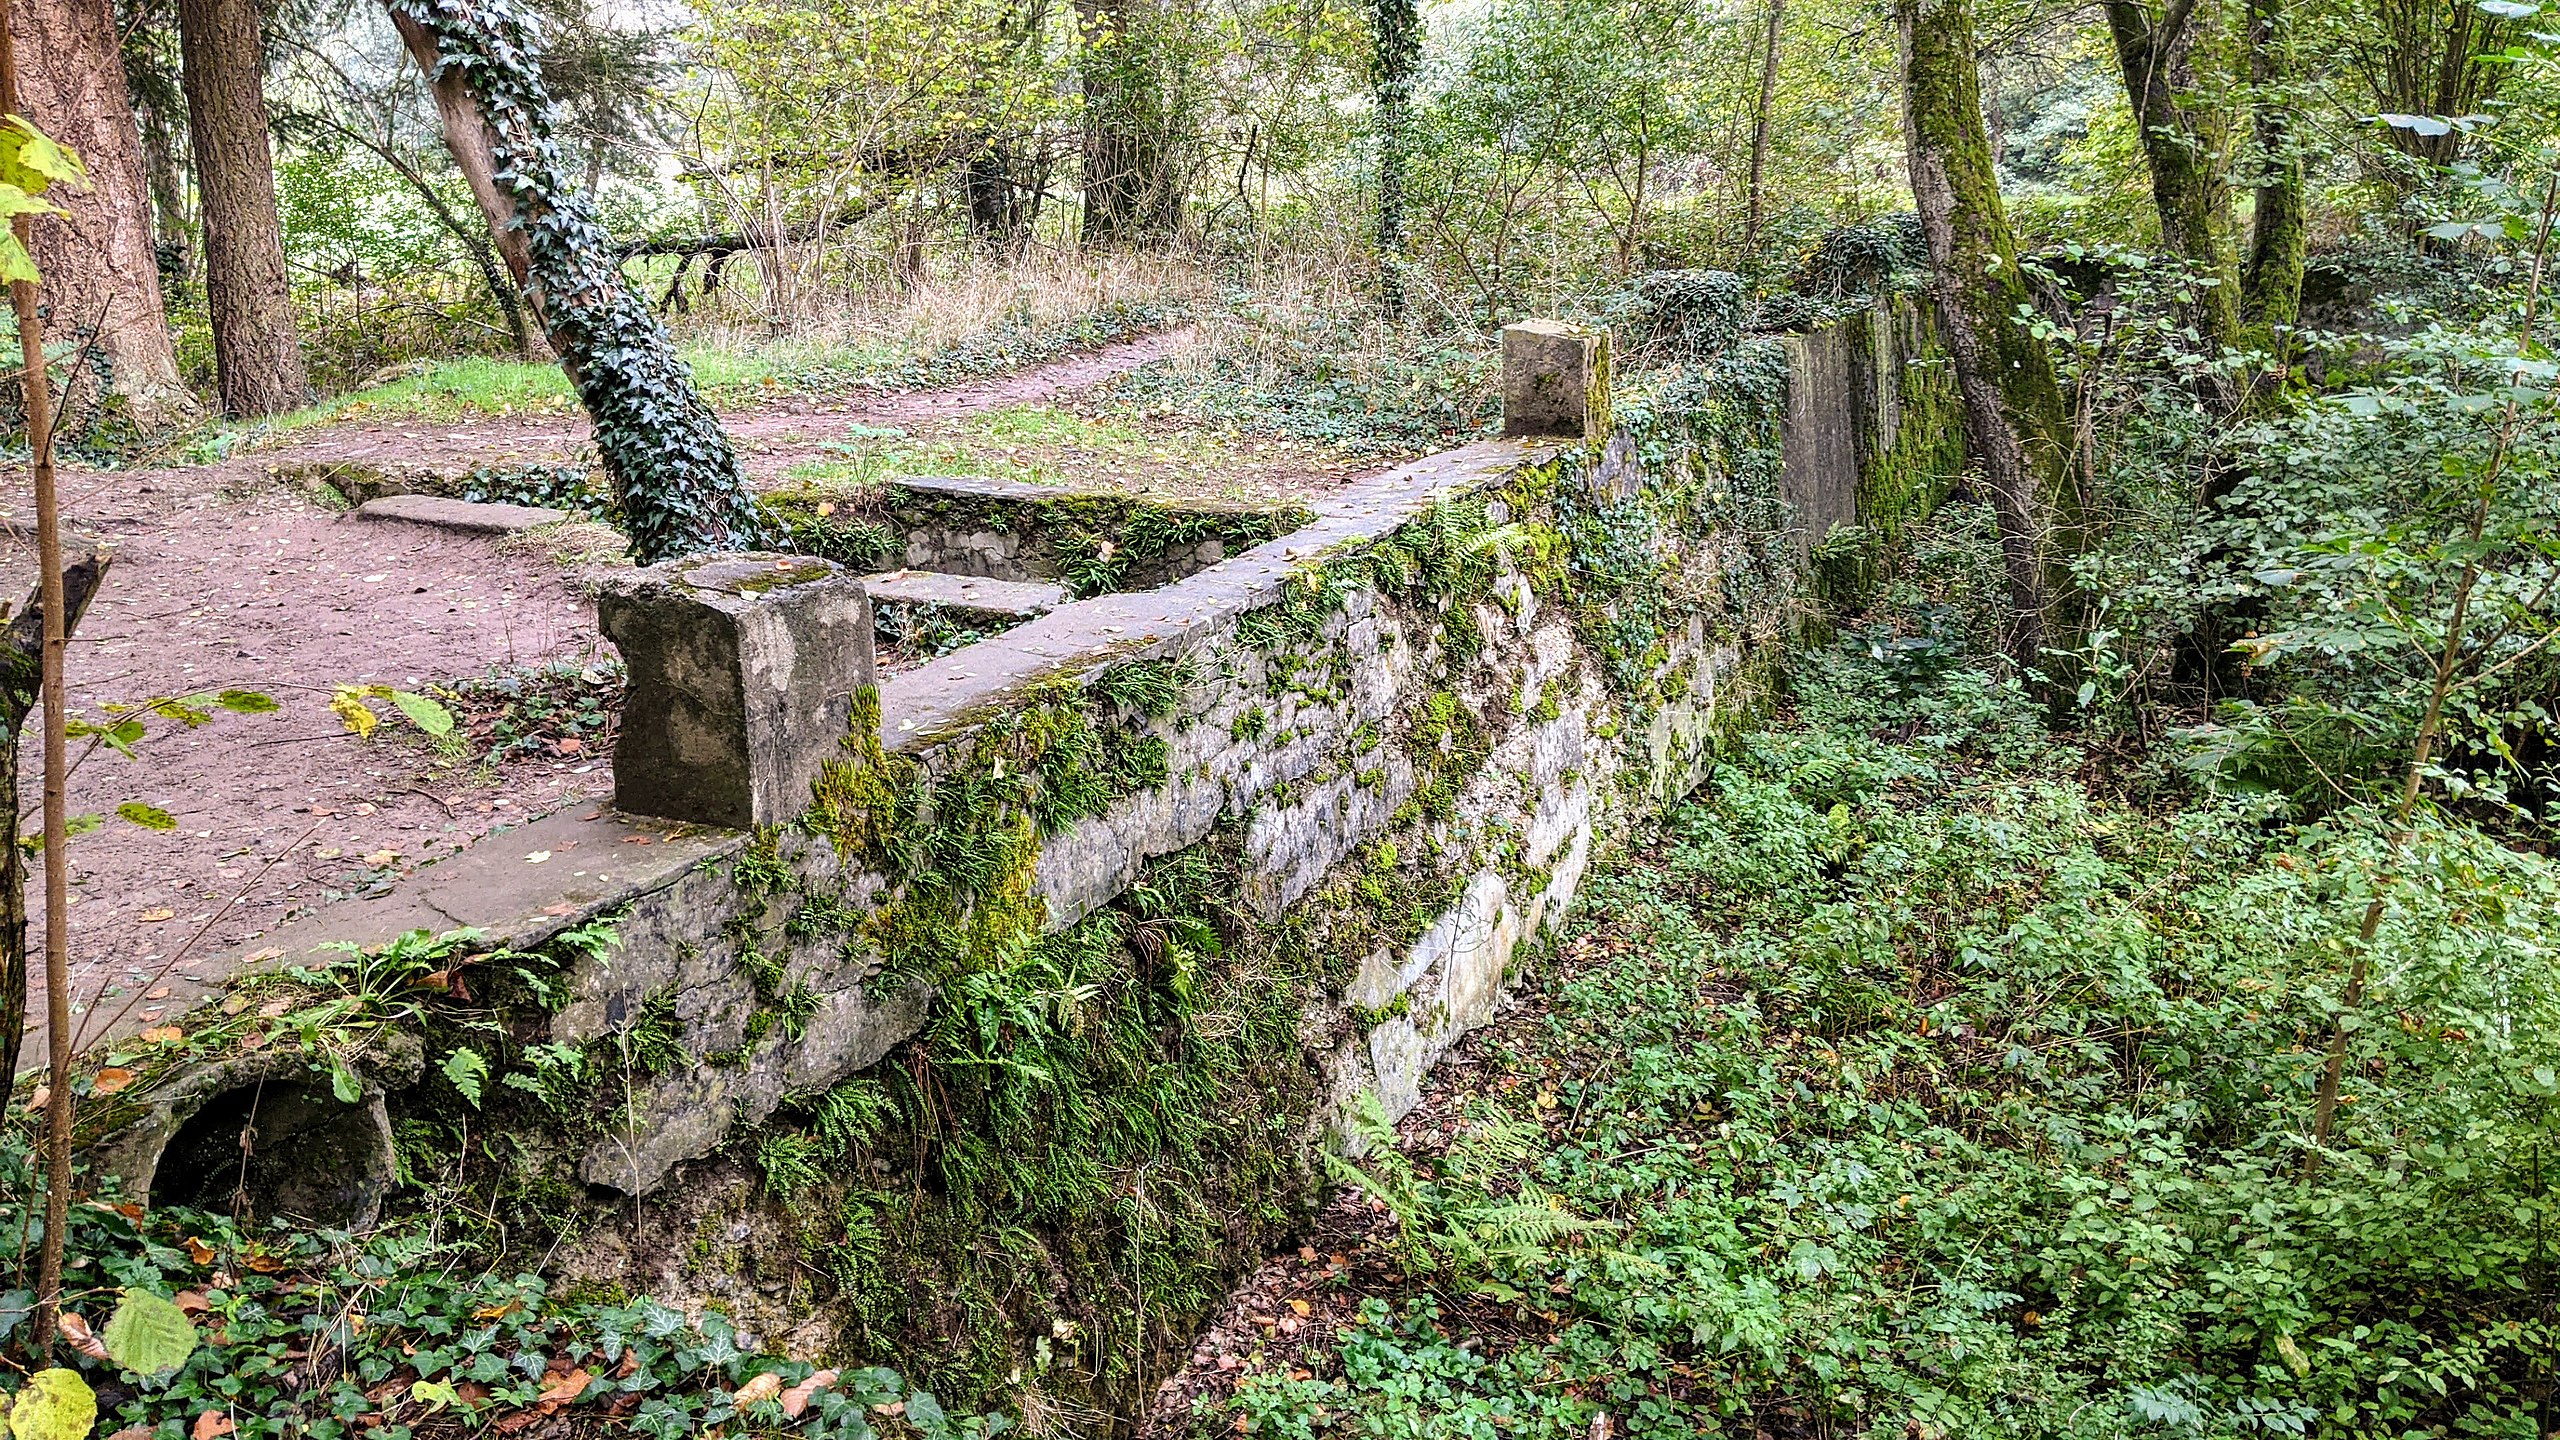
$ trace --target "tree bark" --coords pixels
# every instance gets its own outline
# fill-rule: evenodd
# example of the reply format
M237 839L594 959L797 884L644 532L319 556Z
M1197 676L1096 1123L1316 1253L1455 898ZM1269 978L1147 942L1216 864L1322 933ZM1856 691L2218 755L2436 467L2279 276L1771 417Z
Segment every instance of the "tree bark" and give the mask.
M32 252L44 279L51 334L58 340L94 340L108 363L112 388L135 425L154 430L194 414L198 407L180 377L159 285L150 202L135 114L129 99L110 0L23 0L6 5L7 21L20 58L20 109L41 131L80 154L93 185L86 192L62 188L47 197L68 213L39 217L32 229ZM97 403L83 375L65 400L65 409Z
M2228 242L2228 196L2217 166L2219 147L2207 107L2186 103L2195 86L2192 56L2197 33L2196 0L2174 0L2155 22L2143 0L2107 0L2104 6L2124 84L2139 132L2164 243L2204 285L2191 309L2191 318L2206 341L2217 346L2237 343L2239 324L2238 278Z
M645 301L630 290L606 233L563 174L548 126L553 107L529 58L541 50L528 15L506 0L386 0L386 7L413 59L428 78L445 140L483 211L497 249L593 419L598 450L621 502L634 555L642 564L712 550L751 548L765 531L728 439Z
M1935 272L1934 297L1963 405L1969 454L1982 473L1998 520L2011 612L2007 649L2024 668L2041 667L2045 647L2075 645L2078 624L2067 560L2082 547L2078 495L2069 478L2070 428L2064 400L2046 348L2016 318L2033 299L2018 267L1983 122L1970 0L1897 0L1910 180Z
M2293 131L2295 71L2283 0L2249 0L2249 43L2256 136L2261 154L2262 175L2255 191L2250 253L2243 280L2244 302L2256 321L2269 327L2287 327L2297 322L2307 246L2303 163Z
M14 1079L21 1055L29 987L27 936L29 924L24 881L24 858L16 832L21 811L18 763L25 720L39 699L44 625L40 585L0 633L0 1079ZM63 573L66 635L74 631L107 571L108 558L94 552L68 566Z
M1748 175L1745 225L1741 252L1747 265L1757 256L1759 235L1763 219L1766 174L1772 139L1774 99L1778 75L1784 0L1770 0L1762 68L1752 133L1752 147Z
M270 151L259 18L253 0L179 0L178 11L189 128L202 207L206 297L214 345L220 406L225 415L244 417L282 413L306 402L309 388L287 281Z

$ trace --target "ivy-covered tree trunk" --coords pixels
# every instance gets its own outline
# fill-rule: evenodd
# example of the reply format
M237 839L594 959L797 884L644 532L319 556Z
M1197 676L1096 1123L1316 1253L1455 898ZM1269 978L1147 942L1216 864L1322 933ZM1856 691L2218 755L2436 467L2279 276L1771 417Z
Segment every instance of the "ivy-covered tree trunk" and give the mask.
M2039 666L2047 645L2071 645L2077 627L2067 560L2082 548L2078 494L2069 477L2070 429L2063 397L2046 347L2016 317L2032 298L2019 270L1982 117L1973 20L1968 0L1897 0L1911 186L1935 273L1934 298L1963 404L1968 451L1979 468L1997 516L2012 612L2008 650L2023 666Z
M569 159L552 136L553 108L540 80L534 18L511 0L385 0L409 52L429 78L446 140L488 219L493 239L594 422L596 444L619 497L635 558L645 563L703 551L753 547L764 530L728 440L646 302L630 290L618 268L618 251L570 180Z
M1741 252L1747 264L1757 260L1760 231L1764 214L1767 167L1770 155L1785 0L1769 0L1762 65L1753 120L1751 150L1747 181L1746 211Z
M2298 318L2307 244L2305 220L2303 162L2294 133L2295 96L2291 93L2296 77L2284 0L2249 0L2249 43L2255 127L2262 169L2255 191L2250 253L2242 284L2247 311L2261 324L2272 327L2293 325Z
M2227 188L2219 171L2220 135L2210 107L2189 102L2196 87L2192 59L2197 29L2196 0L2173 0L2156 20L2143 0L2106 0L2105 12L2145 158L2164 243L2201 280L2211 282L2199 293L2190 315L2199 333L2212 345L2235 344L2239 328L2238 276L2229 241Z
M1378 142L1378 215L1379 289L1382 308L1389 317L1401 317L1406 304L1405 279L1406 258L1405 187L1410 141L1412 91L1421 48L1421 25L1417 0L1374 0L1375 22L1376 119Z

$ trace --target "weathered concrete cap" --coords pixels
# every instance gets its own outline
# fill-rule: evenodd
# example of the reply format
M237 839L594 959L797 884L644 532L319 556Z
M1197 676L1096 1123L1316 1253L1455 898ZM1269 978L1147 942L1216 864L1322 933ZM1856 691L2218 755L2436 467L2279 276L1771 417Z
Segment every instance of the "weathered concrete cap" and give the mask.
M863 583L873 603L894 602L929 604L950 610L959 610L1011 618L1034 616L1050 611L1066 601L1065 587L1054 583L1015 581L914 569L904 569L865 577Z
M599 626L621 650L629 676L615 756L615 806L634 813L738 828L788 822L808 808L811 783L846 735L855 690L875 683L871 611L862 581L821 558L740 552L683 558L609 577L597 598Z
M495 502L477 502L423 494L395 494L369 500L354 511L359 518L404 521L478 533L514 533L569 519L568 511Z
M1503 327L1503 432L1506 437L1560 436L1589 440L1604 438L1610 428L1610 349L1608 332L1591 330L1552 320L1528 320Z

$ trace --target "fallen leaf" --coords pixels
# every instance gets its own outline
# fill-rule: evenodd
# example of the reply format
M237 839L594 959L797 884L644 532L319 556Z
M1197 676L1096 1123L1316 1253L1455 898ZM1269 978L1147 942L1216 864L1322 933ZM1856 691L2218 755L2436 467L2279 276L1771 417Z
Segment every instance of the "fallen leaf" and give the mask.
M782 1390L783 1384L780 1374L773 1372L763 1372L752 1378L735 1391L732 1397L733 1408L743 1410L753 1403L774 1397Z
M587 1370L578 1367L540 1390L538 1404L553 1411L577 1399L588 1387L592 1378Z
M190 1430L191 1440L211 1440L234 1433L236 1427L224 1412L212 1408L198 1414Z
M158 986L147 991L144 998L150 1000L163 1000L169 998L171 994L170 988L166 986Z
M191 1262L199 1266L211 1265L216 1260L216 1252L199 1237L189 1236L185 1242Z
M243 963L252 964L282 958L286 952L280 948L268 947L250 953L242 957Z
M166 907L161 907L141 912L135 917L139 922L150 923L164 922L174 918L174 910Z
M501 1305L481 1307L473 1311L473 1319L480 1321L500 1319L514 1313L521 1308L521 1301L511 1300Z
M814 1373L796 1385L784 1391L779 1397L778 1402L786 1417L795 1420L800 1419L816 1391L833 1386L840 1373L834 1369L823 1369Z
M390 865L397 859L397 852L387 849L370 852L363 857L363 863L372 868L382 868Z
M290 1000L281 998L266 1003L259 1008L259 1016L270 1019L280 1018L286 1014L292 1005Z
M173 1297L173 1301L181 1311L191 1314L205 1313L210 1307L210 1302L202 1292L193 1290L181 1290ZM212 1257L211 1250L203 1250L203 1258L195 1263L208 1263ZM201 1242L190 1240L191 1259Z
M150 1426L131 1426L120 1430L107 1437L107 1440L146 1440L154 1433Z
M94 1360L105 1361L109 1358L105 1344L92 1330L86 1321L75 1312L65 1310L60 1313L58 1324L62 1338L76 1350Z
M235 1016L243 1012L248 1006L245 997L233 996L224 1000L220 1008L225 1015Z
M526 862L532 864L546 863L552 856L552 852L547 849L528 853L525 858Z
M1293 1299L1288 1303L1291 1309L1298 1317L1308 1317L1311 1313L1311 1307L1308 1301L1301 1299Z
M247 1266L251 1271L264 1274L277 1272L285 1269L285 1263L276 1257L261 1254L252 1256L247 1262Z
M267 1042L268 1036L263 1032L253 1032L243 1036L239 1044L245 1049L255 1049L263 1047Z
M131 1070L120 1067L107 1067L97 1071L93 1081L93 1095L112 1095L130 1086L136 1078Z
M145 1043L160 1044L177 1044L185 1038L183 1028L175 1026L165 1026L144 1029L139 1036Z
M28 1108L31 1112L41 1112L47 1107L51 1094L49 1085L39 1083L29 1097Z

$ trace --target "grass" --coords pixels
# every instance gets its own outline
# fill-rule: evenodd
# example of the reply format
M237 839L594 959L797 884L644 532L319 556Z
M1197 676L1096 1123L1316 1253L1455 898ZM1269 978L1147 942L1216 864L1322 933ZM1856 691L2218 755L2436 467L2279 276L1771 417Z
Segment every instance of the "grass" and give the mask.
M1374 463L1327 444L1260 434L1239 427L1138 421L1106 411L1096 415L1048 403L1005 407L967 418L849 439L829 446L835 457L794 466L786 475L796 482L854 491L903 476L982 476L1078 490L1126 492L1175 499L1250 501L1303 497Z

